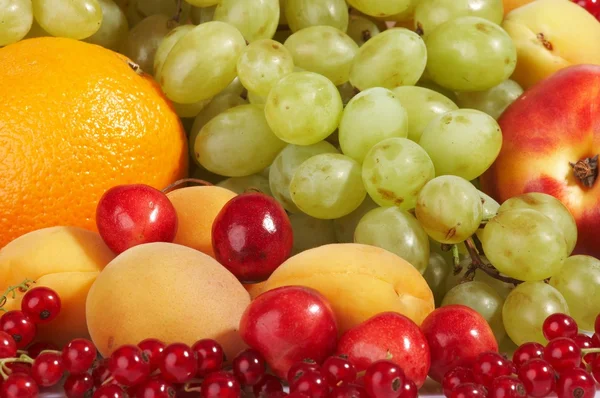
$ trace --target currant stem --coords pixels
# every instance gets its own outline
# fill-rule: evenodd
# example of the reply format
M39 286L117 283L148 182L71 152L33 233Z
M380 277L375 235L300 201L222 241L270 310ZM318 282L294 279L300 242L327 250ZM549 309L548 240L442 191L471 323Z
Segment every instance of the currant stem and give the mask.
M30 287L30 285L35 283L35 280L26 279L18 285L9 286L0 297L0 310L5 312L7 311L3 308L6 303L8 296L10 295L12 299L15 299L17 290L23 293L27 291Z
M190 382L189 382L184 385L184 391L187 392L201 392L201 388L200 386L196 387L192 387Z
M165 188L161 191L166 194L174 188L180 185L187 183L195 183L204 186L214 186L211 183L204 180L192 178L185 178L176 181Z
M591 348L587 349L582 349L581 351L582 355L586 355L592 353L600 353L600 348Z
M37 355L40 355L46 353L51 353L61 355L62 353L62 351L54 350L43 350Z
M115 380L114 379L113 376L109 376L102 384L102 386L106 385L110 383Z
M494 278L506 283L517 285L522 283L522 281L509 277L501 275L497 269L491 265L484 263L478 252L473 238L469 238L464 242L471 259L471 263L462 281L472 281L475 275L475 272L479 269Z

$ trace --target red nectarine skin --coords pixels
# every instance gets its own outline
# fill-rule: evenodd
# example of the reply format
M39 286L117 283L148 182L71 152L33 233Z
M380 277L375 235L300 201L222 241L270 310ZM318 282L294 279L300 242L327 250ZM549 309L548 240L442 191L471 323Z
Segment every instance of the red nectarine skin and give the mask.
M410 379L419 387L423 385L427 377L430 365L430 357L429 348L425 336L416 323L401 314L393 312L385 312L374 316L344 333L341 337L336 352L341 355L347 355L349 360L354 364L358 371L365 370L373 362L384 359L390 359L399 365L403 370L406 376ZM387 358L389 353L392 358Z
M597 231L600 226L600 182L596 181L591 187L587 187L576 177L570 164L600 153L600 66L590 65L577 65L563 69L534 86L508 107L499 120L503 135L503 147L493 166L480 178L482 190L501 203L510 198L527 192L542 192L554 196L563 202L572 213L577 223L579 235L575 253L600 257L600 235Z

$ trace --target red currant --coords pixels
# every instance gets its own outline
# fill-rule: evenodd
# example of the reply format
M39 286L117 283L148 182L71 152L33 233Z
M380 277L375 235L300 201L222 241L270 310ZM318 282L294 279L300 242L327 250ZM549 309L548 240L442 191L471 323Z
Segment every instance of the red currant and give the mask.
M297 392L292 392L289 394L282 393L284 394L283 397L288 398L311 398L310 396L303 393ZM274 397L268 397L271 398L281 398L280 396L276 396Z
M357 371L353 364L347 359L341 356L331 356L324 361L320 369L320 371L326 379L330 386L334 387L342 384L351 383L356 379Z
M398 398L417 398L418 396L418 389L416 385L413 381L409 379L405 379L404 385L402 386L401 393Z
M31 376L39 386L44 387L52 386L58 383L61 379L65 370L63 365L61 356L57 353L46 352L39 355L34 361L31 370Z
M17 352L17 345L15 341L12 336L5 332L0 331L0 359L15 357Z
M233 375L223 371L209 373L204 379L201 386L201 398L239 398L241 395L241 386Z
M18 349L23 349L32 342L35 337L37 329L35 323L26 315L21 311L14 310L4 313L0 319L0 331L3 331L10 335L14 340Z
M253 385L252 390L255 396L259 398L270 398L273 393L283 391L283 387L280 380L275 376L268 374L264 374L261 378L257 383Z
M442 386L445 397L449 397L453 389L460 384L471 383L475 383L475 377L473 372L470 368L462 367L455 367L455 368L447 372L444 376L442 380Z
M104 383L111 375L108 366L109 359L103 359L98 361L93 365L92 374L93 381L95 386L98 387Z
M109 370L113 378L120 384L124 386L134 386L147 379L150 373L150 365L148 359L139 347L132 345L123 345L114 351L111 356L108 364Z
M564 337L556 338L550 341L545 348L544 353L544 359L550 363L555 370L559 373L567 369L574 367L579 367L581 363L581 350L572 339Z
M598 383L600 384L600 356L599 354L590 365L592 374Z
M579 334L574 338L573 339L577 345L581 350L593 348L592 338L590 336L583 334ZM593 353L589 353L584 356L583 359L586 363L589 363L593 361L597 354ZM584 365L582 361L582 363L582 368Z
M77 338L68 343L62 350L62 357L64 368L72 374L85 373L92 367L97 355L97 350L91 341L81 338Z
M266 364L264 359L260 353L253 349L246 349L237 355L234 359L232 364L233 366L233 373L242 386L251 386L257 383L266 371Z
M176 392L172 385L167 382L163 379L159 377L154 377L143 382L143 383L136 387L135 392L135 398L175 398Z
M556 385L556 392L559 398L594 398L596 393L595 381L589 373L580 368L571 368L562 372Z
M39 390L37 385L32 377L21 373L11 374L2 384L0 388L0 395L3 398L35 398L39 395Z
M600 335L600 314L598 314L595 321L595 332L596 334Z
M123 388L115 384L108 384L103 386L102 386L95 391L92 398L128 398L127 393L123 389Z
M578 333L578 327L576 321L571 316L561 313L555 313L546 318L543 324L542 330L545 338L549 341L561 337L574 338Z
M329 386L324 376L319 371L313 371L304 373L296 379L294 383L290 385L290 391L302 393L312 398L324 398L328 396L329 390Z
M554 390L555 384L555 372L550 363L542 359L532 359L521 366L519 370L518 376L525 387L528 395L535 398L539 398L544 397Z
M518 370L524 363L525 363L532 359L542 358L544 351L544 346L536 342L528 342L518 347L515 351L513 355L513 362Z
M209 339L198 340L192 347L192 351L196 352L197 360L198 376L203 376L210 373L219 371L220 370L225 359L225 355L221 345L216 340Z
M49 350L54 350L54 351L58 350L58 348L55 344L48 342L38 342L31 344L27 349L28 356L33 359L35 359L42 351Z
M521 381L517 377L511 376L500 376L493 381L490 390L489 388L488 398L523 398L527 396L527 393L525 387Z
M394 362L387 360L380 360L371 364L367 369L364 376L364 387L370 396L380 398L394 398L398 397L404 384L405 375L402 369Z
M19 362L14 362L10 363L7 363L6 366L12 373L20 373L24 374L31 375L31 365L27 363Z
M370 398L364 387L352 384L342 384L344 385L337 386L332 389L328 397L331 398ZM398 398L408 398L408 396L399 395Z
M159 366L161 373L166 381L174 383L184 383L190 380L196 375L198 367L198 362L196 352L194 351L187 345L182 343L175 343L169 345L164 349Z
M85 373L79 374L71 374L66 380L64 384L64 388L65 394L67 398L80 398L89 397L94 387L94 383L92 378L89 374Z
M162 354L166 345L166 344L161 341L157 339L150 338L144 340L137 345L142 350L149 360L151 373L158 369Z
M308 372L315 371L319 371L320 369L319 365L315 361L311 359L306 359L292 365L288 371L287 380L290 385L294 383L300 376Z
M486 398L487 392L484 386L473 383L465 383L461 384L454 388L449 397L450 398Z
M490 387L494 379L501 376L507 376L512 374L512 367L508 360L498 353L492 352L484 352L479 355L474 362L472 368L476 383L480 384L486 387Z
M36 287L26 292L21 303L21 311L30 317L33 322L39 324L47 323L55 319L61 311L61 300L58 294L54 290L47 287Z
M595 348L600 348L600 333L595 333L592 337L592 346Z

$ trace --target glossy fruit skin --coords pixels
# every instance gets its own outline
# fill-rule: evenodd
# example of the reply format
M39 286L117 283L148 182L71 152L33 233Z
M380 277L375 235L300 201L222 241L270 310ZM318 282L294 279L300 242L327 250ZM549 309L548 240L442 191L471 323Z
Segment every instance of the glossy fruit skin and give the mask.
M574 338L578 333L578 327L576 321L568 315L560 313L556 313L547 317L543 324L543 333L545 338L549 341L559 337Z
M564 337L560 337L554 339L548 343L544 350L544 354L543 358L550 363L555 370L560 373L569 368L578 367L581 363L581 350L574 340Z
M148 358L150 365L150 371L151 373L158 369L162 354L166 346L165 343L157 339L152 338L148 338L138 343L138 346L144 353Z
M498 345L491 329L487 322L480 314L468 307L460 305L449 305L435 310L427 316L421 325L421 329L426 337L429 346L431 357L431 367L428 375L434 380L440 382L446 372L457 366L470 366L480 353L487 352L498 352Z
M293 384L290 385L290 391L294 393L301 393L313 398L327 398L329 391L329 385L325 377L320 372L312 371L303 374L296 379Z
M31 319L21 311L13 310L4 313L0 318L0 330L9 334L15 342L18 349L23 349L32 342L36 335L37 328Z
M250 347L261 353L275 374L281 378L285 377L293 364L306 358L311 358L320 363L334 352L337 342L338 329L335 316L329 303L320 293L311 288L296 286L284 286L266 292L257 297L245 310L240 321L240 326L239 330L242 338Z
M42 351L47 350L58 350L58 348L55 344L47 342L38 342L31 344L27 349L28 355L30 358L35 359Z
M289 369L287 373L286 379L290 385L294 383L297 378L304 373L312 371L320 372L320 366L314 360L306 358L293 364Z
M98 230L104 241L111 250L118 254L136 245L154 242L173 242L177 231L178 221L176 210L165 194L149 185L141 184L118 185L105 192L98 203L96 214L96 222Z
M518 377L524 385L528 395L535 398L539 398L544 397L553 391L556 383L555 378L555 371L549 363L542 359L532 359L521 366L519 369Z
M544 353L544 346L536 342L530 342L521 345L517 348L513 354L513 362L518 369L522 365L528 361L532 359L538 358L542 358Z
M163 352L159 368L162 375L167 382L176 383L184 383L190 380L196 375L198 366L196 354L190 347L182 343L174 343L167 346Z
M16 343L11 335L3 331L0 331L0 359L15 357L17 352L17 347Z
M459 366L452 369L446 372L441 382L444 394L448 398L454 388L461 384L470 383L475 383L475 376L471 368Z
M571 368L563 372L558 379L556 386L556 392L559 398L594 398L596 394L596 385L592 376L584 370L580 368Z
M399 397L400 398L417 398L418 396L418 388L415 383L411 380L407 379L406 378L402 387L401 386L401 391L402 391Z
M367 369L364 376L364 383L365 389L370 396L380 398L395 398L400 395L405 379L404 371L395 363L388 360L381 360L373 363Z
M17 373L11 375L4 381L0 387L0 395L4 398L33 398L37 397L39 393L39 389L32 377L24 374Z
M284 262L290 255L293 245L293 233L291 224L283 207L274 199L267 195L259 193L245 193L235 197L225 204L214 221L212 229L212 242L215 258L239 279L244 282L258 282L266 280L276 268Z
M119 386L115 384L108 384L96 389L92 397L93 398L128 398L127 393Z
M89 369L90 369L96 359L97 351L93 343L86 339L79 338L73 340L64 347L62 351L62 356L63 364L66 370L73 374L85 373Z
M115 350L111 355L108 365L108 368L112 376L120 385L127 386L134 386L145 380L150 375L150 365L149 360L138 346L132 345L123 345Z
M67 398L81 398L89 396L89 395L94 387L94 383L92 378L90 375L83 373L79 374L75 374L69 375L64 384L64 390Z
M100 387L111 375L111 374L108 368L108 365L110 358L104 359L98 361L93 365L92 372L92 376L95 387Z
M211 373L206 377L202 383L201 390L201 398L239 398L241 395L241 387L235 378L232 374L221 371L219 372Z
M332 388L340 384L348 384L354 382L357 376L357 371L353 363L344 357L338 356L333 356L326 359L323 363L320 369L320 373L324 376L329 384Z
M343 384L332 389L329 395L329 398L370 398L364 387L356 385L348 384ZM402 395L401 394L400 398L409 398Z
M595 379L597 383L600 383L600 356L597 356L591 364L591 366L592 374Z
M52 353L42 353L35 359L31 369L31 376L39 387L49 387L58 383L61 379L64 373L64 368L62 362L62 358L60 354Z
M448 398L487 398L487 392L484 386L479 385L475 383L466 383L458 386L452 391Z
M596 0L570 0L572 1L583 7L595 17L599 20L600 20L600 1Z
M251 349L246 349L236 356L233 361L233 374L242 386L252 386L256 384L266 372L266 363L262 355L255 350Z
M344 333L340 338L337 350L338 354L347 355L349 360L356 366L357 372L367 369L369 365L379 360L386 359L389 352L392 356L391 360L401 365L406 377L414 382L420 388L426 380L430 365L430 350L426 337L417 324L407 317L396 312L385 312L374 316Z
M39 324L47 323L55 319L61 311L61 301L59 296L54 290L47 287L36 287L26 292L21 302L21 309L34 323Z
M256 397L267 396L269 396L274 393L283 391L283 386L280 381L277 377L270 374L264 374L261 378L257 383L252 386L252 391Z
M212 372L215 372L219 370L224 362L225 356L223 349L219 343L212 339L203 339L196 342L191 348L196 353L197 359L197 372L198 376L202 376Z
M172 385L164 380L159 376L154 376L141 384L135 388L135 398L171 398L175 397L176 392Z
M517 377L511 376L501 376L495 379L494 379L488 392L488 398L523 398L527 396L527 393L523 384Z
M492 384L495 379L502 376L508 376L512 374L512 365L503 356L498 353L492 352L486 352L479 355L473 364L473 371L476 383L480 384L487 388L491 387Z

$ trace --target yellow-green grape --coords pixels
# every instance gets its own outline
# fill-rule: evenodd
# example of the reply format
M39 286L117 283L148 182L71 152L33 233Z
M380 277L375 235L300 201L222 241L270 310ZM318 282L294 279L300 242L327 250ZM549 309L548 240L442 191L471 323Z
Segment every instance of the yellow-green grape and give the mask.
M302 163L296 170L293 176L289 187L292 200L301 211L313 217L323 219L333 219L342 217L350 213L360 206L366 195L361 179L360 166L356 161L344 155L327 153L314 156Z
M423 276L433 293L435 301L436 307L439 307L446 293L445 285L447 277L451 274L452 268L443 256L436 252L431 251L429 255L429 260L428 265L423 274Z
M478 189L479 196L480 195L483 207L483 219L488 220L495 216L498 212L500 208L500 204L495 200L488 195Z
M269 183L273 197L277 199L288 212L294 213L301 212L294 203L291 196L289 187L293 176L298 167L304 162L313 156L326 153L339 153L335 147L326 141L322 141L312 145L304 146L289 144L277 156L270 167L269 174Z
M430 237L441 243L452 244L463 242L477 231L482 220L483 214L483 208L478 191L470 182L460 177L447 175L434 178L423 187L418 194L415 212L417 218Z
M169 17L161 14L157 14L146 18L132 28L121 45L121 52L133 61L138 64L142 71L149 73L154 72L154 59L158 48L163 40L169 32L178 25Z
M596 318L600 312L600 260L590 256L584 255L577 255L567 258L562 269L550 279L550 285L557 289L563 296L568 304L571 316L575 319L580 329L588 331L593 331Z
M230 177L218 183L218 186L228 189L238 194L240 194L251 191L259 191L267 195L272 196L268 178L260 174L252 174L252 175L240 177Z
M288 25L293 32L312 26L331 26L345 32L348 26L348 8L345 0L285 0L284 15Z
M517 208L499 212L499 214L487 223L480 237L485 254L492 264L502 273L513 278L524 281L540 281L550 277L560 271L567 256L567 245L563 233L555 222L541 212L526 208Z
M351 15L349 21L348 27L346 32L356 43L359 46L361 46L370 39L380 33L381 31L378 26L375 22L363 16L359 15Z
M356 228L362 217L370 211L379 207L371 198L367 195L359 207L349 214L333 221L337 241L340 243L354 243L354 235Z
M410 86L402 86L393 89L392 91L400 101L406 110L408 115L408 138L418 143L425 128L430 122L438 116L450 111L459 109L457 105L445 96L437 92L424 87Z
M260 95L256 93L249 91L247 95L248 101L249 103L264 106L266 102L266 97Z
M435 171L432 161L424 150L414 142L404 138L389 138L374 145L367 154L363 162L362 171L362 178L367 191L372 199L381 206L397 206L405 210L409 210L415 207L419 191L431 180L435 177Z
M348 0L348 4L359 11L365 14L376 17L381 17L390 16L402 13L409 9L411 6L411 0Z
M160 82L165 93L171 100L181 103L192 103L213 97L227 87L236 76L236 66L237 60L246 45L242 34L234 27L226 23L218 21L213 21L196 26L176 43L169 53L162 68Z
M574 249L577 242L578 232L576 222L574 218L570 212L562 202L553 196L543 193L532 192L513 197L503 202L498 211L501 212L513 209L518 209L527 208L540 212L552 220L555 225L561 230L565 238L567 246L567 255L570 255Z
M208 7L215 6L220 3L218 2L221 0L184 0L187 2L192 5L196 7Z
M414 25L418 32L426 36L438 26L446 22L460 17L469 16L474 16L483 18L497 24L502 22L504 15L503 0L421 0L415 8L414 19Z
M248 104L235 107L221 113L208 122L200 131L195 141L194 150L200 164L208 170L223 176L234 177L246 176L260 172L271 164L277 155L284 148L285 143L277 138L270 129L264 117L264 112L260 106Z
M334 231L332 220L318 219L302 213L289 214L289 217L293 232L293 245L292 254L296 254L306 250L329 244L337 243Z
M472 180L478 177L486 171L496 159L502 147L502 133L498 124L492 117L480 111L469 109L461 109L448 112L437 117L426 126L422 133L419 143L427 152L434 163L437 175L456 175L468 180Z
M392 28L381 33L371 39L360 48L353 62L350 73L350 82L361 91L373 87L381 87L392 89L399 86L414 85L420 78L425 68L427 61L427 51L422 38L415 33L405 28Z
M457 97L455 92L451 90L445 88L430 80L431 79L427 76L427 71L426 69L423 76L416 84L416 86L419 87L427 88L440 94L449 99L456 104L457 102Z
M485 91L473 92L461 92L457 93L457 100L459 105L463 108L477 109L488 114L497 120L508 106L514 102L524 92L519 84L514 81L509 79Z
M237 61L237 74L241 82L249 91L262 97L266 97L274 86L280 79L288 74L293 72L294 68L294 62L292 56L286 47L276 41L269 39L254 41L244 49Z
M25 37L32 27L33 19L32 5L31 0L2 0L0 3L0 47L20 41Z
M286 40L284 44L293 57L294 64L302 68L307 71L318 73L326 77L336 85L341 85L349 80L350 68L353 60L358 50L358 46L350 37L340 30L329 26L312 26L300 30L293 34Z
M462 17L447 22L439 26L426 37L427 53L427 70L433 81L446 88L456 91L481 91L489 89L499 84L511 76L515 68L517 60L516 47L510 36L498 25L482 18L476 17Z
M167 33L161 41L155 53L153 63L153 73L156 81L160 81L162 68L168 55L174 46L179 40L193 29L195 25L188 24L177 27Z
M505 301L502 312L504 326L507 333L513 342L518 345L528 342L536 342L544 345L548 342L543 335L542 329L543 323L548 316L552 314L559 313L569 314L569 308L565 299L559 291L550 285L543 282L525 282L516 287L508 296Z
M63 37L79 40L89 37L98 31L102 22L102 8L97 0L82 0L76 1L54 0L31 0L32 5L33 15L38 23L45 31L54 36Z
M504 300L493 288L484 282L473 281L459 284L447 292L442 302L441 306L454 305L463 305L471 308L478 312L489 324L495 336L498 341L502 340L506 334L503 323L502 316L502 311Z
M428 236L415 217L409 213L396 207L381 207L370 211L362 217L355 230L354 242L380 247L394 253L410 263L422 274L428 266L430 250Z
M472 281L482 282L490 286L504 299L505 299L515 286L510 283L504 282L489 275L483 271L477 270ZM446 291L449 291L462 282L465 275L471 262L470 256L466 256L460 260L460 266L463 270L455 275L452 271L447 277L445 284ZM489 263L486 257L481 256L482 261Z
M182 2L181 6L181 14L177 17L179 13L178 8L178 0L120 0L125 3L125 12L130 26L135 26L141 21L150 16L157 15L161 15L184 22L188 19L191 9L191 5L186 2Z
M86 42L96 44L112 50L117 50L125 39L129 31L129 27L127 19L121 8L112 0L97 0L101 7L103 16L101 25L98 31L84 40Z
M214 20L214 14L216 9L216 5L212 6L204 7L192 7L190 14L190 18L192 23L198 25L204 23L209 22Z
M271 90L266 100L265 109L266 118L274 133L281 139L289 143L300 145L310 145L326 139L337 128L343 109L341 97L336 87L330 80L323 76L312 72L293 72L280 79Z
M257 40L272 38L278 26L280 13L279 0L221 0L215 9L214 20L228 23L237 28L242 34L247 42L251 43Z
M362 163L369 150L376 144L388 138L406 138L408 134L408 118L407 113L400 100L389 89L374 87L361 92L352 98L345 108L338 128L339 134L339 142L343 153Z
M239 78L240 77L236 77L226 88L219 93L219 95L232 94L238 95L242 97L245 97L247 93L246 89L241 82Z
M173 102L172 104L175 111L178 116L182 118L195 118L213 99L205 99L207 100L202 100L198 102L190 104L182 104Z

